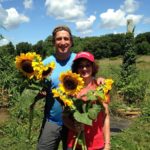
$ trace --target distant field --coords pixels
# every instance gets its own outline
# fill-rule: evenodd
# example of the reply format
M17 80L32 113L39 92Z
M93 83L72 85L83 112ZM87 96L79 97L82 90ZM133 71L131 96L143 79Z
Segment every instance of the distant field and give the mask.
M100 71L99 71L98 75L106 77L114 77L115 73L116 73L120 71L120 67L122 63L122 58L118 57L114 58L107 58L98 60L97 63L98 63L100 67ZM137 68L140 72L140 76L141 76L143 80L150 80L150 56L137 56L137 64L136 62Z

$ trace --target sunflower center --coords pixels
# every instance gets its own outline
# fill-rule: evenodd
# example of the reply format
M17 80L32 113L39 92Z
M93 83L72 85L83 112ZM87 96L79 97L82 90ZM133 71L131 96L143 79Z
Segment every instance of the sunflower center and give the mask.
M51 73L52 69L49 67L47 70L42 72L42 75L45 76L46 76Z
M64 79L64 87L69 90L75 90L77 88L78 82L69 76L66 76Z
M24 60L23 62L22 60L21 67L22 65L22 70L26 72L27 73L33 73L34 71L32 65L32 61L28 60Z

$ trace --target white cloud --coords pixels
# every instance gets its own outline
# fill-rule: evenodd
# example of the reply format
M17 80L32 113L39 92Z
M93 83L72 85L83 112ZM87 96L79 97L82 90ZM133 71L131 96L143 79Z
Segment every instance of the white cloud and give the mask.
M85 5L87 1L88 0L65 0L64 4L63 2L62 4L62 0L46 0L45 4L47 11L47 15L55 17L57 19L62 19L66 21L75 23L77 30L82 33L86 34L92 32L91 28L96 18L96 17L91 15L88 19L86 15L85 14L85 9L86 11Z
M138 24L141 20L143 17L142 15L130 15L132 14L126 16L126 20L131 19L132 19L134 24Z
M1 39L0 42L0 46L2 46L8 44L10 41L4 38L5 39Z
M125 0L124 3L124 5L121 5L120 8L124 11L128 13L132 13L136 11L139 7L139 3L135 0Z
M132 19L134 24L136 24L140 22L143 17L142 15L138 15L132 14L131 13L135 12L138 8L139 7L139 3L135 0L125 0L123 5L121 5L119 9L115 10L113 9L109 9L105 12L101 14L100 13L100 17L102 24L101 22L101 27L109 29L115 29L121 26L126 26L127 22L127 19Z
M75 21L84 16L85 8L84 4L85 2L86 1L76 0L65 0L64 4L63 2L62 4L62 0L46 0L45 5L47 9L47 15L56 17L56 19L63 19L69 21Z
M116 11L113 9L109 9L104 13L100 14L100 17L102 22L101 26L105 28L114 29L118 27L118 26L122 26L125 25L126 22L125 17L125 12L124 12L121 10L120 9Z
M77 21L76 24L77 30L83 34L87 34L93 31L91 29L93 24L96 19L96 17L92 15L87 19L85 20Z
M18 27L21 23L28 22L29 22L29 18L22 14L19 14L15 8L10 8L5 10L5 8L4 10L0 4L0 26L1 26L7 29L12 29Z
M23 4L26 9L31 9L33 4L33 1L31 0L24 0Z

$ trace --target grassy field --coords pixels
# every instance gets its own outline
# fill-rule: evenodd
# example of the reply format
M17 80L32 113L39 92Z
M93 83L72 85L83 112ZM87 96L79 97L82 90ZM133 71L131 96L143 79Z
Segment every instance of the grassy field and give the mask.
M36 145L40 127L42 121L43 113L43 109L44 103L43 101L37 104L35 109L34 116L32 131L31 141L30 142L27 138L29 125L29 106L31 103L31 101L26 100L26 102L21 102L17 103L14 107L10 109L11 113L11 116L10 116L8 121L6 122L0 123L0 150L34 150ZM150 123L148 119L143 119L143 117L141 117L136 120L135 121L131 127L120 133L114 137L111 138L112 148L112 150L148 150L150 149L149 142L150 137L150 133L149 126L150 128ZM102 59L97 61L100 67L100 72L99 70L98 76L102 76L106 78L111 78L117 81L121 63L121 58L112 58L110 59ZM150 56L138 56L137 61L137 67L139 71L139 74L141 81L150 81ZM141 105L144 105L144 110L150 114L150 83L147 89L147 93L143 102ZM112 96L112 104L116 105L115 104L116 98L119 102L119 98L114 94L115 90ZM58 149L61 150L61 147ZM19 116L19 118L16 117Z

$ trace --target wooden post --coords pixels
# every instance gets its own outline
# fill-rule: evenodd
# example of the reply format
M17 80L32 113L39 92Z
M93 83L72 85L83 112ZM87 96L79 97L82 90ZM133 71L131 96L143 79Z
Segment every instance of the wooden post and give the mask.
M134 31L135 27L132 19L128 19L127 22L127 32L130 33L134 33Z

